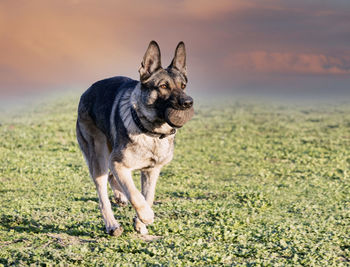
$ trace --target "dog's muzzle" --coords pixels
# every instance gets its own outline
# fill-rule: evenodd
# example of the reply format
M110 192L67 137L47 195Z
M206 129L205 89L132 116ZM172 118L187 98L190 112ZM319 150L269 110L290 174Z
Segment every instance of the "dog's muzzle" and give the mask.
M194 114L193 101L193 99L189 96L186 95L182 97L177 100L179 108L176 108L172 106L170 106L165 109L165 113L164 116L166 121L169 125L173 127L180 128L192 118Z

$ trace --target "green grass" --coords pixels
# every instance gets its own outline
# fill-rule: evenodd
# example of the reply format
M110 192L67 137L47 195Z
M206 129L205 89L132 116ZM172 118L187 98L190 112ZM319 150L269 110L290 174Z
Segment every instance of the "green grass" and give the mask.
M154 209L156 216L155 223L149 227L150 235L162 236L159 240L145 241L132 228L133 211L131 207L113 207L117 219L124 227L124 234L120 238L107 237L98 207L97 195L75 138L75 122L78 97L70 97L9 114L2 111L0 134L0 265L56 264L67 265L113 265L138 264L161 265L264 265L283 266L287 265L350 266L350 105L296 106L288 104L263 104L255 102L239 102L217 106L202 104L197 105L196 115L191 122L178 132L174 160L163 169L158 184Z

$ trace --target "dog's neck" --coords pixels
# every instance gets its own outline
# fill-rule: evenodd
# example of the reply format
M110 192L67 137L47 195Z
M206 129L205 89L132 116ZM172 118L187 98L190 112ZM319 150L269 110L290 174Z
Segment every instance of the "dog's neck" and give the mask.
M129 115L137 128L142 132L147 133L152 136L158 137L162 137L172 135L175 133L175 129L165 122L160 120L158 116L157 111L154 107L147 106L142 100L141 89L141 85L139 82L131 93L129 100L129 113L125 110L126 111L122 113L129 114ZM134 117L137 115L139 122L135 122L131 113L131 108L133 108L135 112ZM139 123L143 126L138 126ZM129 118L126 120L128 121L131 119ZM126 104L122 106L127 106Z

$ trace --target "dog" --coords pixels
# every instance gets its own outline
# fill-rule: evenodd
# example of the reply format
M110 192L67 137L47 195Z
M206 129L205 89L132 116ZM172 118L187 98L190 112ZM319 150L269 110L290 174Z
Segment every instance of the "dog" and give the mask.
M187 75L186 70L186 54L184 42L177 44L174 57L171 63L166 69L162 68L160 48L155 41L151 41L143 58L139 71L140 77L139 81L127 77L119 76L102 80L95 83L82 94L79 104L76 131L78 143L88 166L91 177L95 184L99 200L99 206L105 225L107 233L113 236L119 236L123 231L122 226L116 221L111 208L111 203L108 197L107 182L111 186L116 202L123 206L130 202L137 213L133 220L135 230L145 236L148 232L146 226L154 221L154 213L152 209L155 193L155 189L161 168L172 160L176 130L190 120L194 113L192 97L186 94ZM141 170L141 193L136 187L131 175L134 170Z

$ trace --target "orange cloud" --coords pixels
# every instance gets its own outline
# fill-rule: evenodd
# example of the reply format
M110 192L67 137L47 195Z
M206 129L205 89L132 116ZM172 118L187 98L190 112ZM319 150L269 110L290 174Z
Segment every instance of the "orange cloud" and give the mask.
M121 36L126 21L120 16L113 27L109 25L107 17L112 15L112 11L105 14L97 6L91 7L88 2L79 6L79 2L71 1L64 3L53 1L19 1L15 3L6 1L0 4L0 16L2 21L0 28L1 39L0 46L0 69L1 91L5 92L12 85L17 83L24 90L33 86L55 86L59 83L81 81L84 77L93 75L97 76L105 74L107 69L116 65L117 60L121 60L128 56L132 58L131 51L124 42L116 42L116 36Z
M242 0L233 1L231 0L219 0L221 1L203 0L200 1L196 0L181 1L182 8L180 12L184 12L191 16L203 19L207 19L215 17L218 18L221 14L238 12L244 9L255 7L256 5L255 3Z
M272 73L307 74L350 74L350 56L343 56L342 58L321 54L299 53L283 53L277 52L255 51L253 52L232 54L224 60L224 64L228 67L237 70L241 70L247 72Z

